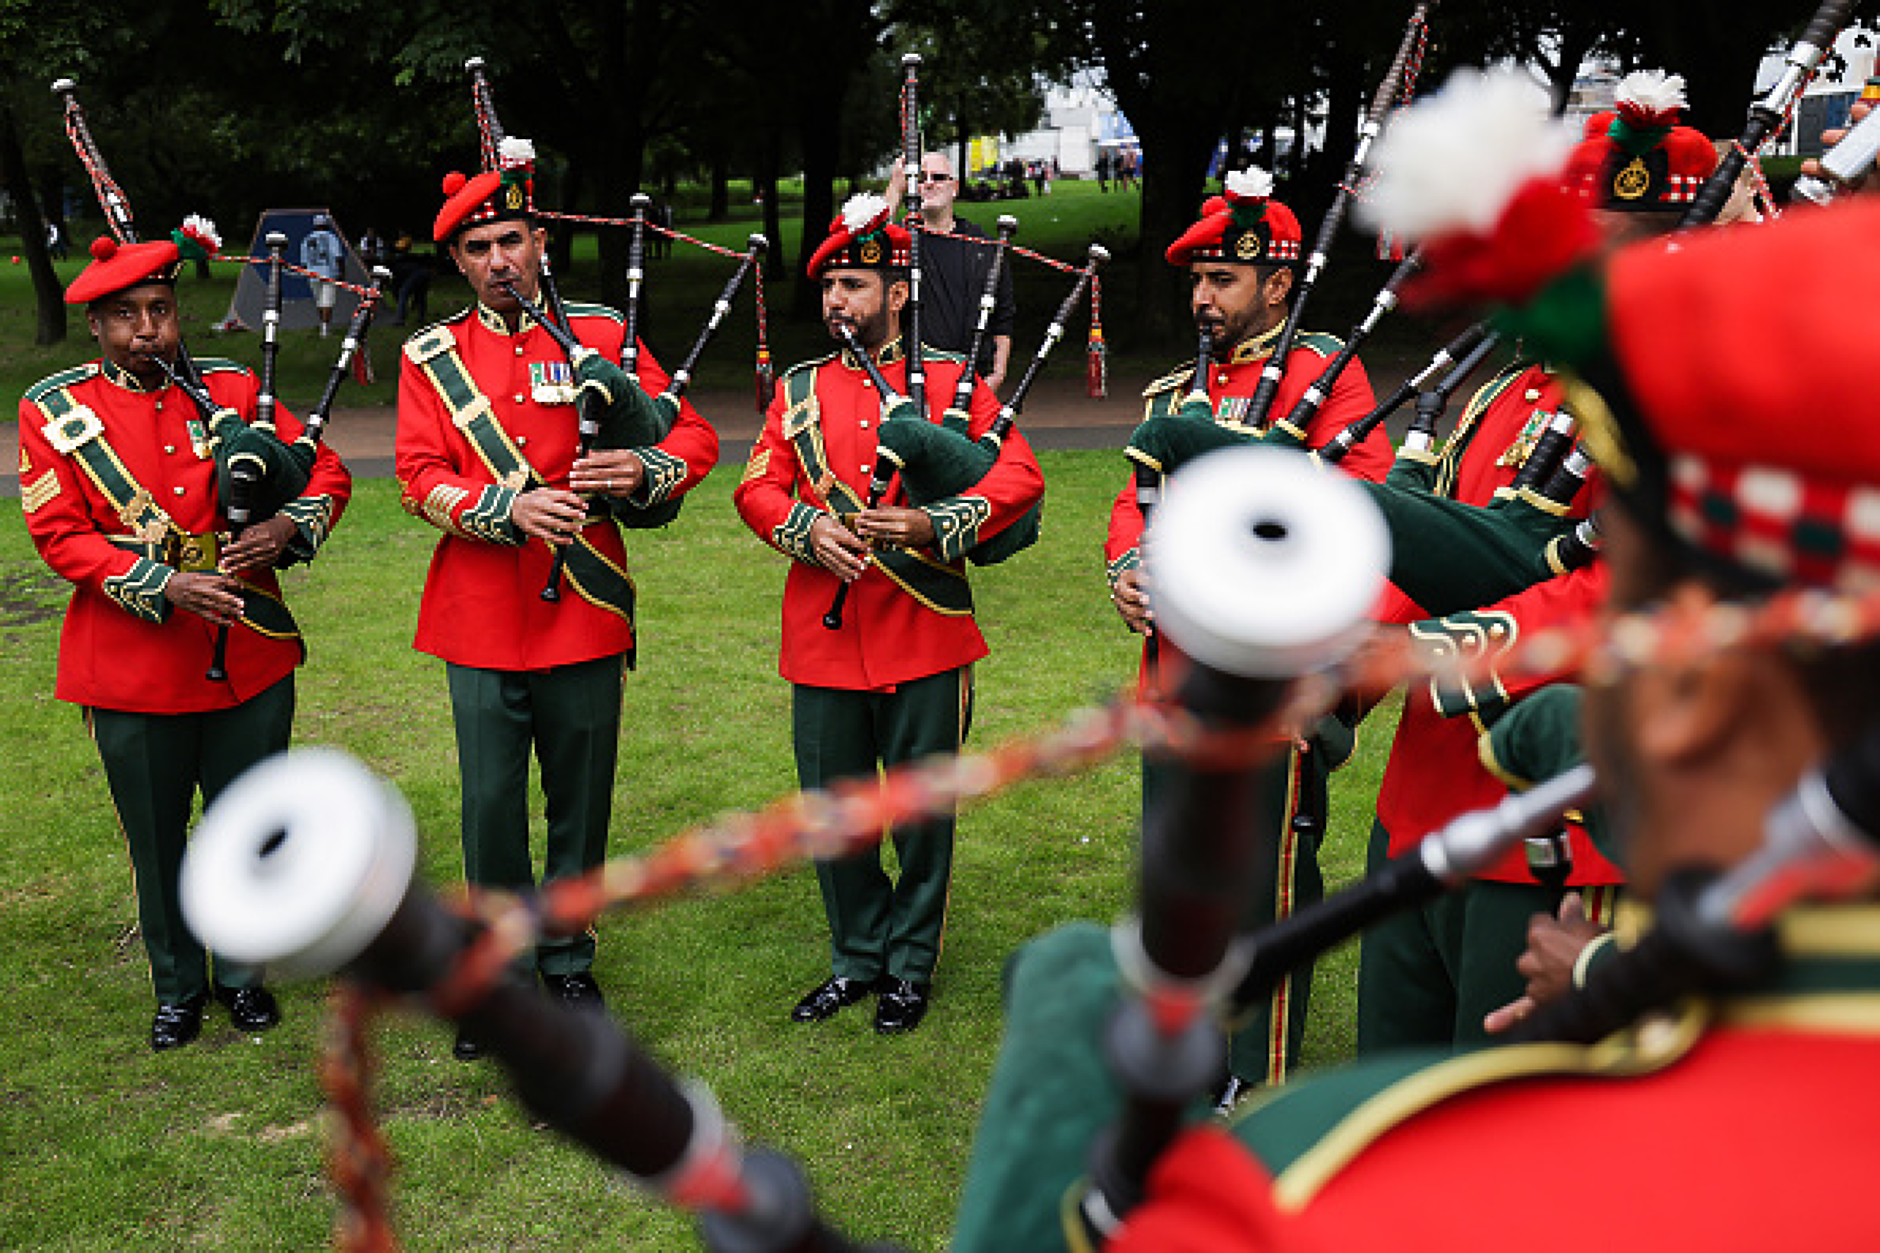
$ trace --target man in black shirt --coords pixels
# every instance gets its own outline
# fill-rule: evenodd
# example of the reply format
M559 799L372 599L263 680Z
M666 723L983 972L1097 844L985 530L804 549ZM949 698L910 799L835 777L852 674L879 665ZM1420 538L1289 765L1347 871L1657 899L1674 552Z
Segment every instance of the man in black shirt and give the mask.
M959 187L950 159L942 153L930 152L922 156L920 192L922 219L927 230L922 239L921 338L925 345L945 351L964 353L970 345L993 252L993 245L965 241L990 239L984 231L953 212ZM996 393L1005 380L1010 358L1015 305L1010 266L1001 273L993 310L976 367L987 386ZM886 193L891 204L899 204L905 184L901 166L897 163Z

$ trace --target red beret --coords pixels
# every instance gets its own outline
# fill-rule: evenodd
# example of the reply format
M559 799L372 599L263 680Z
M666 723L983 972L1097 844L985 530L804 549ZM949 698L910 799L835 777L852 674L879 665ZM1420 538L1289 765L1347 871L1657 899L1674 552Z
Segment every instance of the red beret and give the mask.
M174 240L168 239L121 245L113 237L105 236L94 241L90 250L93 259L65 291L64 299L67 304L82 304L147 282L174 283L180 263L180 250Z
M1186 265L1195 260L1215 260L1251 264L1286 264L1299 261L1303 234L1296 216L1282 203L1265 196L1239 196L1230 191L1226 196L1211 197L1203 206L1202 217L1168 247L1164 256L1172 265Z
M1637 129L1617 110L1595 114L1586 121L1585 138L1573 151L1565 174L1565 184L1582 192L1600 209L1627 211L1676 211L1691 202L1719 163L1712 141L1691 126L1675 125Z
M446 200L434 222L434 241L442 244L467 227L501 220L520 219L533 221L533 177L535 154L533 143L520 137L508 136L499 145L498 167L468 178L455 170L444 177L441 187Z
M1871 328L1864 295L1880 286L1880 205L1858 197L1845 205L1786 216L1777 223L1681 234L1674 250L1659 241L1615 253L1605 276L1606 332L1623 390L1622 423L1635 423L1634 440L1653 445L1662 464L1665 521L1677 535L1711 556L1779 580L1860 592L1880 587L1880 394L1869 367ZM1782 292L1781 316L1771 316L1770 292Z
M911 236L907 230L889 221L889 206L881 197L853 196L840 215L831 221L828 235L809 260L806 271L811 279L818 279L824 270L831 268L900 269L911 264Z

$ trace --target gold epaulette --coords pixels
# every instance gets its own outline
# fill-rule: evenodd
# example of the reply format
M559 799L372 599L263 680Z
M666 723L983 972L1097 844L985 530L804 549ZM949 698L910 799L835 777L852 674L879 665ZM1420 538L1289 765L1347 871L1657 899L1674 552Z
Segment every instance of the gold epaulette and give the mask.
M1338 336L1323 332L1309 331L1301 331L1295 336L1294 349L1306 348L1321 357L1335 356L1344 346L1344 341Z
M24 399L38 404L53 392L74 386L98 375L101 371L98 362L92 361L56 372L31 385L24 393Z
M601 318L609 320L616 324L624 325L624 316L612 307L600 304L574 301L566 301L563 307L570 318L579 316Z
M455 346L455 338L449 327L458 319L452 318L432 325L411 336L403 346L404 355L415 364L421 364L438 356Z
M1193 376L1194 368L1193 361L1177 367L1169 373L1155 380L1143 389L1142 396L1146 399L1152 398L1160 394L1186 386Z

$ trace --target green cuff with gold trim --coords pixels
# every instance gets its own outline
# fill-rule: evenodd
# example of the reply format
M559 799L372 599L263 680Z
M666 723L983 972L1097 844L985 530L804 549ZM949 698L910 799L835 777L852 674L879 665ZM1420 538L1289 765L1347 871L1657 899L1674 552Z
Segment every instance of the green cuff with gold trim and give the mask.
M935 533L935 546L942 559L949 563L960 559L979 543L979 530L991 518L991 506L983 497L957 496L932 502L920 508L931 520Z
M172 607L165 594L168 583L177 571L170 567L140 555L123 575L105 577L101 588L105 595L127 612L140 619L159 624L167 621Z
M1107 565L1106 570L1108 585L1113 593L1121 577L1126 572L1140 568L1142 563L1140 546L1129 549Z
M771 541L778 549L808 564L820 566L810 539L811 528L816 519L830 515L801 502L794 502L783 523L772 530Z
M656 447L643 447L632 450L642 459L645 471L640 487L627 498L627 504L643 508L659 504L673 498L678 489L685 481L689 468L684 460Z
M311 562L328 537L334 512L334 501L329 495L299 497L282 505L278 513L295 523L297 534L289 541L280 564L285 567L298 562Z
M519 493L511 489L493 484L485 487L475 504L467 508L459 515L458 525L467 535L492 543L521 546L527 538L514 524L511 517Z
M1463 612L1410 624L1409 631L1414 646L1429 662L1432 675L1429 689L1436 711L1446 718L1472 713L1487 722L1499 716L1511 699L1494 668L1494 661L1509 652L1518 635L1518 624L1511 613L1498 612ZM1486 669L1471 676L1467 671L1479 666L1483 657L1489 658Z

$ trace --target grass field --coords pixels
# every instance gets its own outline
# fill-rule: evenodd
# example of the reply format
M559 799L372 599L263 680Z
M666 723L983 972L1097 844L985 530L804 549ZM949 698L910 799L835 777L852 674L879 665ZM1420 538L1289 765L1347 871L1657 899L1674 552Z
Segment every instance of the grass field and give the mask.
M317 986L284 989L285 1024L256 1041L241 1037L213 1010L198 1044L158 1057L143 1041L152 1007L124 849L76 709L51 699L63 589L35 558L14 507L0 509L0 742L11 770L0 817L0 951L11 970L0 1057L0 1247L302 1249L325 1245L335 1205L321 1165L321 1100L312 1070L323 1010ZM709 1083L748 1137L796 1155L840 1229L926 1251L945 1247L976 1116L1000 1037L1000 964L1024 939L1068 919L1119 917L1132 900L1136 765L1122 758L1077 778L1023 785L963 815L945 952L929 1021L909 1037L880 1039L856 1010L812 1029L787 1022L789 1004L826 972L826 935L812 875L805 868L729 893L670 902L603 920L598 971L616 1016L672 1068ZM692 495L677 526L628 540L643 601L641 668L629 678L612 851L630 853L716 813L757 807L792 787L785 684L774 673L783 560L744 531L729 503L736 472L724 467ZM393 1187L400 1234L411 1249L693 1248L689 1224L639 1196L519 1112L495 1065L454 1063L447 1026L397 1017L377 1036L378 1106L399 1164ZM296 741L346 747L401 786L418 818L423 873L445 885L459 880L454 752L440 664L408 648L433 531L399 512L391 482L364 482L326 554L286 580L313 652L300 680ZM1137 652L1104 598L1100 545L1109 498L1124 477L1115 453L1043 453L1050 500L1039 547L974 579L992 655L979 669L977 746L1032 732L1130 681ZM1336 786L1327 878L1339 883L1356 875L1387 738L1388 712L1374 716ZM1306 1062L1321 1065L1351 1053L1354 955L1347 950L1320 964Z

